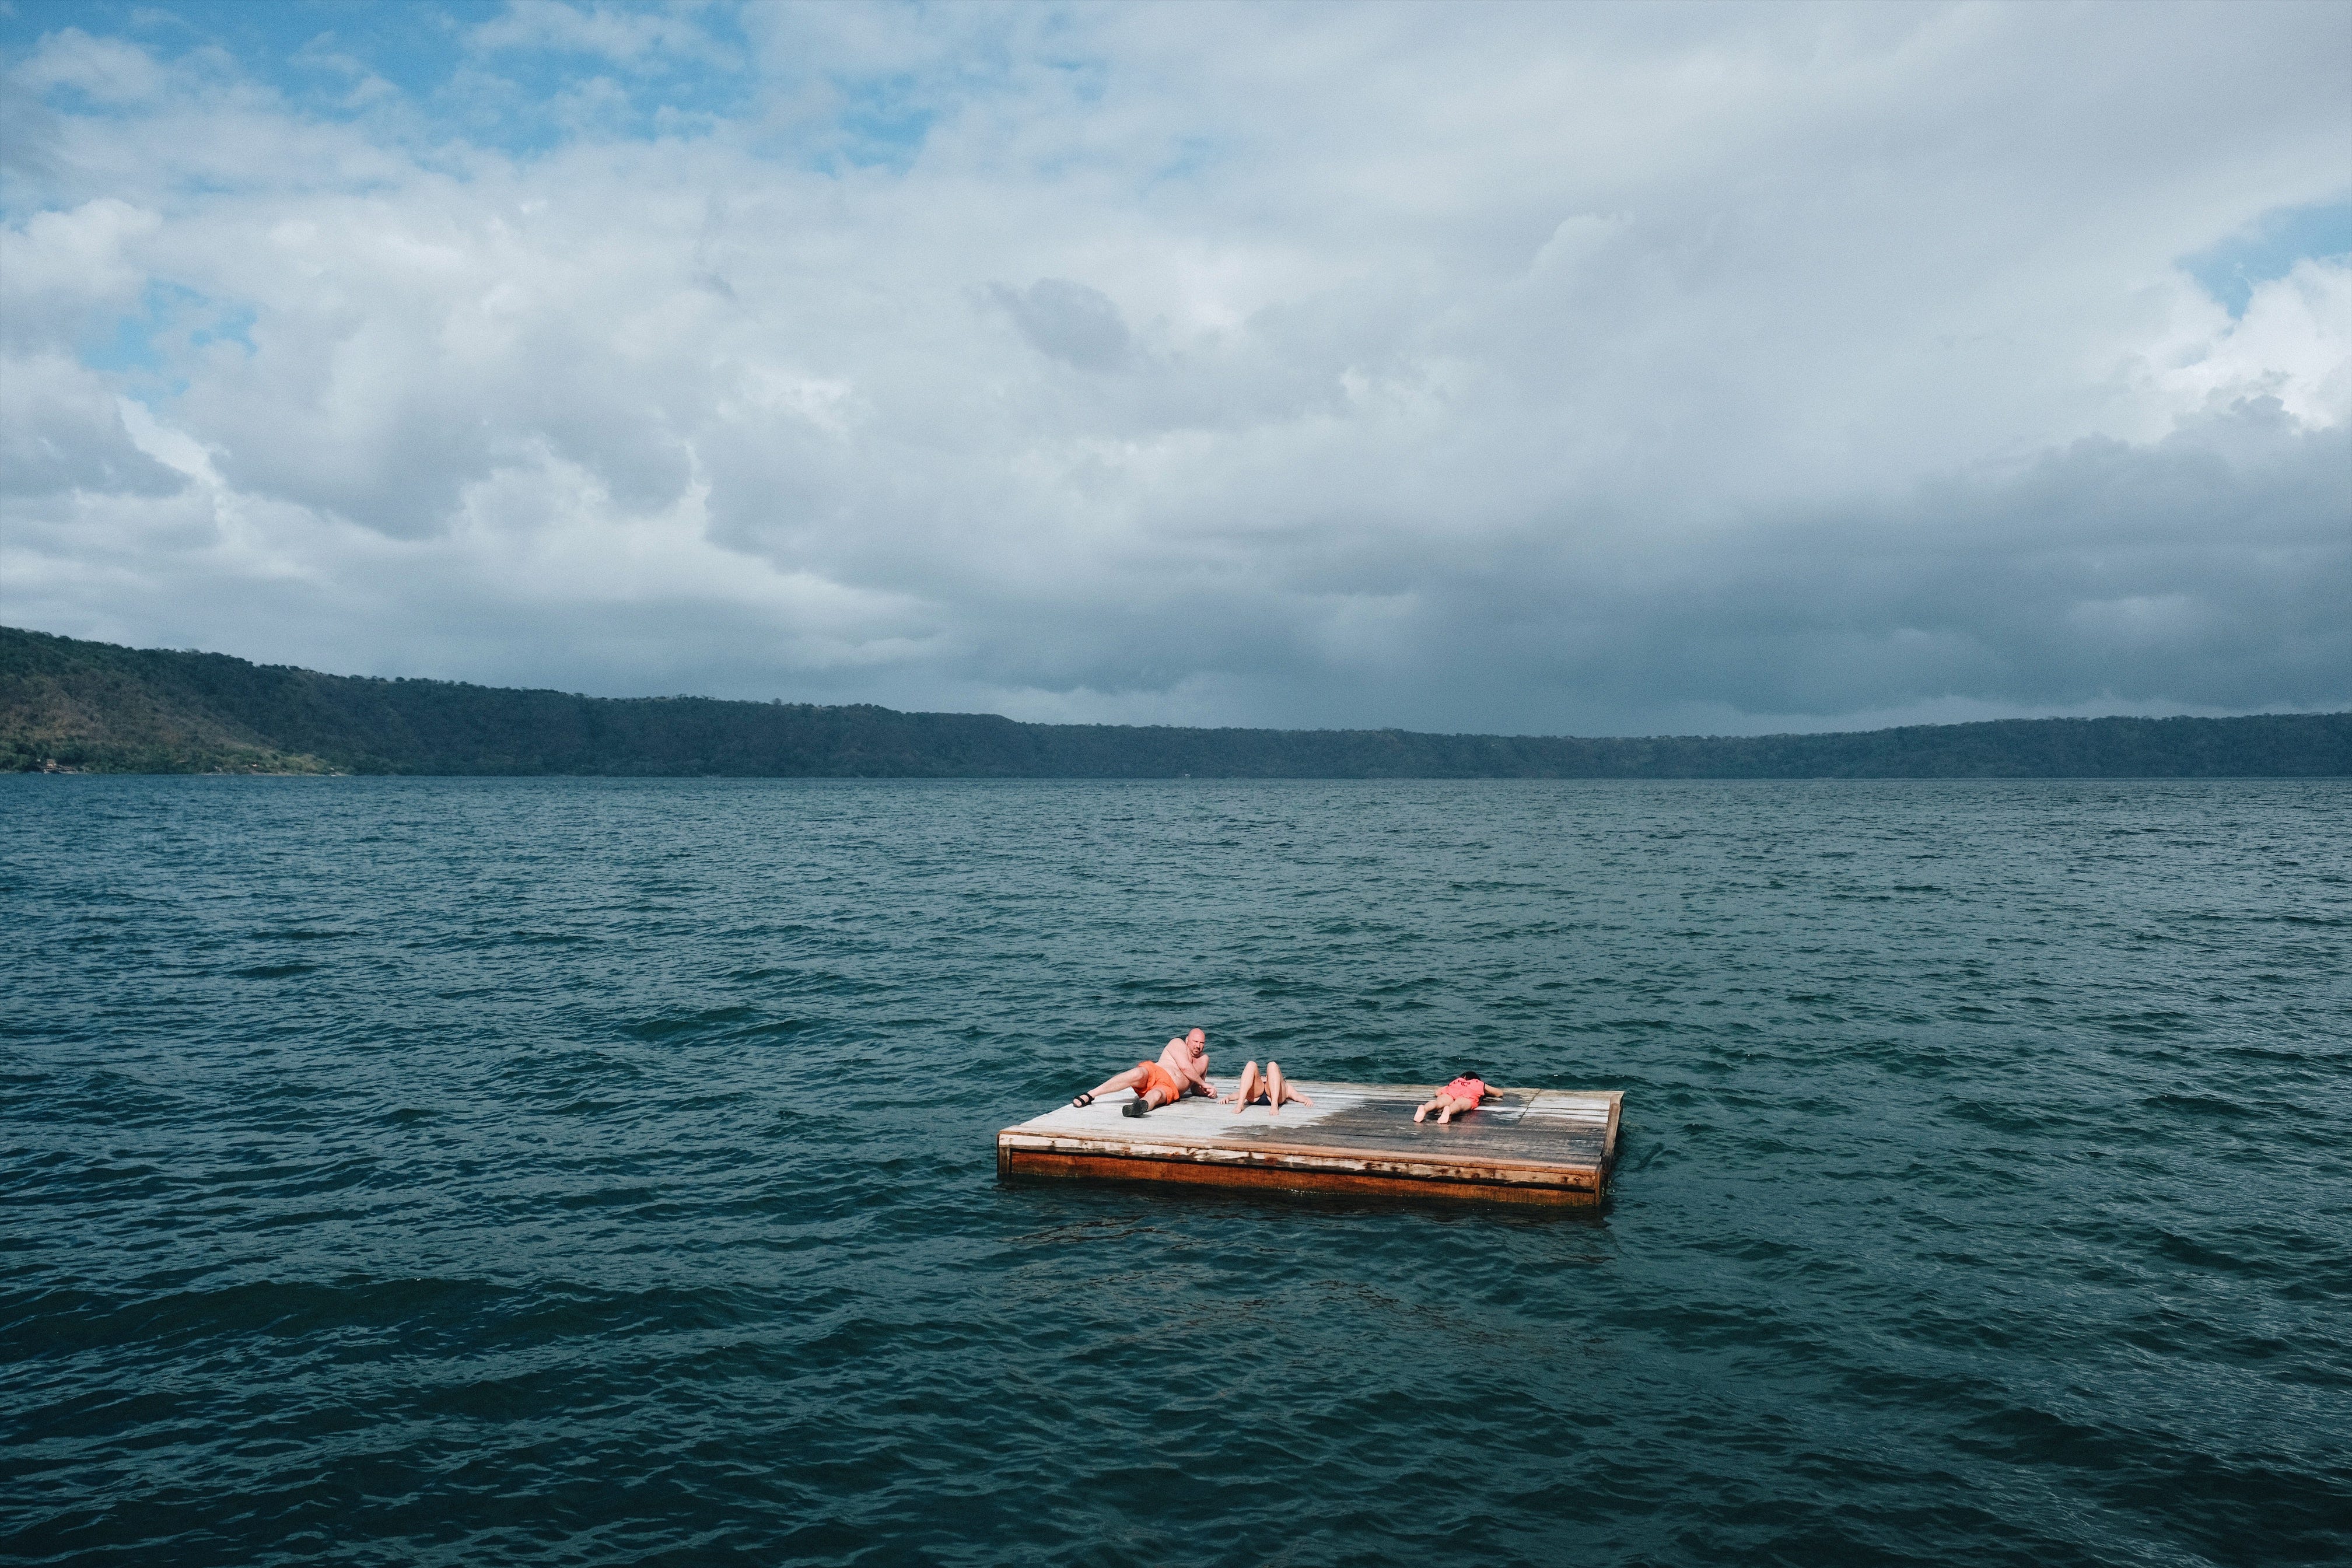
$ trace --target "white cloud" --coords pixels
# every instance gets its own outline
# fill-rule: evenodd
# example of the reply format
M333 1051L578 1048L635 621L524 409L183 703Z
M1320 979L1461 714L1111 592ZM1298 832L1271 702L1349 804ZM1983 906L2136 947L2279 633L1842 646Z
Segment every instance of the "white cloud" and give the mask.
M161 228L160 216L111 198L99 196L70 210L38 211L0 229L0 332L10 342L69 344L104 313L110 318L134 310L149 278L148 268L135 251Z
M597 56L616 63L632 64L657 56L682 55L708 58L714 53L709 41L689 16L674 11L652 11L605 5L572 5L555 0L510 0L502 14L468 30L466 42L478 51L551 50Z
M16 498L0 521L0 619L347 668L626 690L705 689L1087 717L1566 730L1748 727L1884 715L2352 703L2352 659L2322 592L2352 584L2343 505L2352 294L2341 264L2307 261L2230 318L2175 263L2274 206L2325 199L2352 180L2352 113L2323 62L2352 28L2339 9L2084 11L2029 6L917 8L748 6L725 112L679 89L673 108L709 133L622 135L576 76L548 91L585 114L551 149L508 153L467 142L430 96L312 116L255 75L60 34L15 67L49 140L0 232L0 308L59 414L5 454ZM502 63L533 50L633 62L709 57L728 12L517 4L467 41ZM62 358L154 288L183 303L141 384ZM102 113L72 96L99 77L121 84Z
M113 492L131 496L169 494L180 488L173 477L140 449L125 426L116 398L99 375L55 353L28 355L0 355L0 494L23 497L64 496L79 491Z
M2352 266L2307 258L2297 263L2285 277L2256 286L2241 319L2216 324L2200 340L2174 347L2175 357L2183 362L2161 374L2162 384L2191 408L2257 396L2274 398L2287 414L2311 427L2341 426L2352 418Z
M38 93L64 88L99 105L112 107L133 105L163 97L169 74L143 47L123 40L95 37L78 28L68 27L44 37L40 47L13 73L17 87Z

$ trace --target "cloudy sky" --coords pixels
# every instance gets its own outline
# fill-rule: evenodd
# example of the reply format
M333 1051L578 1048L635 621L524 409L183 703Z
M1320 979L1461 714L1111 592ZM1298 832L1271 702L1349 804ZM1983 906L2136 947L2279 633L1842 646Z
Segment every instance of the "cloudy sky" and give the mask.
M12 0L0 17L0 624L327 668L625 694L698 692L1072 719L1556 732L1754 731L1994 716L2352 708L2352 5L1316 5L701 3Z

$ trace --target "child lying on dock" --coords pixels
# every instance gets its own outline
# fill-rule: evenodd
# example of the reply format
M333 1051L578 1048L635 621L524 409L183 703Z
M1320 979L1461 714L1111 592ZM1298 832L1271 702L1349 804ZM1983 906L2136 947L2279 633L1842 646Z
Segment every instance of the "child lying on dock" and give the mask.
M1448 1124L1455 1114L1475 1109L1484 1097L1494 1092L1475 1071L1466 1071L1438 1090L1437 1094L1416 1109L1413 1119L1416 1123L1422 1122L1432 1110L1437 1111L1439 1124Z
M1243 1071L1237 1094L1224 1098L1234 1102L1234 1114L1238 1115L1248 1105L1263 1100L1268 1104L1270 1116L1278 1113L1280 1105L1286 1100L1311 1108L1315 1104L1312 1099L1299 1092L1286 1081L1277 1062L1269 1059L1262 1075L1255 1060L1248 1062Z
M1213 1097L1215 1090L1208 1076L1204 1030L1195 1026L1185 1036L1169 1040L1158 1063L1139 1061L1136 1066L1073 1098L1072 1106L1081 1108L1091 1105L1098 1096L1130 1089L1136 1097L1121 1107L1123 1114L1137 1118L1158 1107L1171 1103L1190 1091Z

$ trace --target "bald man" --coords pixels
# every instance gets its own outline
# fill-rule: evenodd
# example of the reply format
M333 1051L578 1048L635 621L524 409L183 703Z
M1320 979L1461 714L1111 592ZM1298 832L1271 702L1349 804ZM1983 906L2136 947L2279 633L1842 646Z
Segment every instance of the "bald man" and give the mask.
M1121 1107L1124 1115L1139 1117L1192 1091L1213 1098L1217 1092L1208 1076L1205 1030L1193 1026L1186 1035L1170 1039L1158 1062L1139 1062L1092 1089L1073 1097L1072 1105L1080 1108L1092 1104L1098 1096L1130 1089L1136 1097Z

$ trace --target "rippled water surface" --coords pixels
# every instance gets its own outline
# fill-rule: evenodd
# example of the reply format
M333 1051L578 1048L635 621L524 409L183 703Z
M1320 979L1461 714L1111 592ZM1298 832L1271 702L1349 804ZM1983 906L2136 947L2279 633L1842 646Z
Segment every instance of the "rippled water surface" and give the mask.
M2352 784L917 784L0 778L0 1559L120 1563L2231 1563L2352 1558ZM1220 1075L1270 1051L1301 1077L1428 1081L1468 1059L1502 1082L1625 1089L1626 1144L1612 1206L1583 1218L996 1184L991 1136L1201 1022Z

